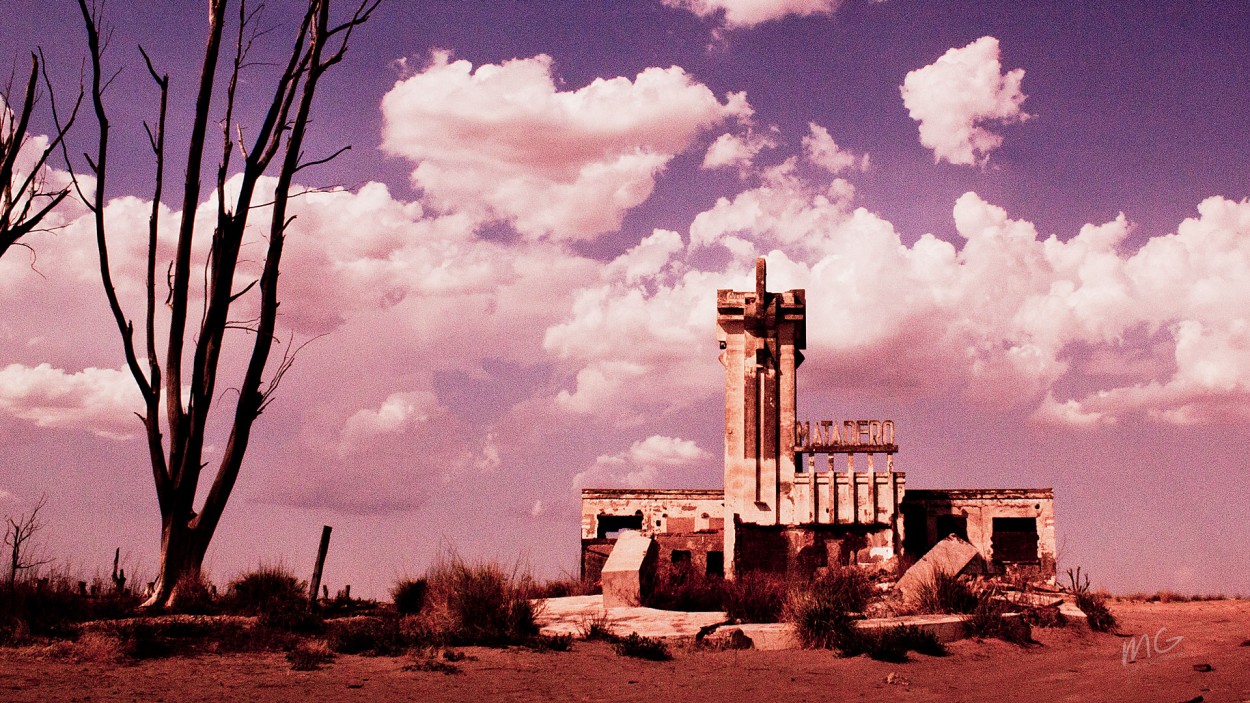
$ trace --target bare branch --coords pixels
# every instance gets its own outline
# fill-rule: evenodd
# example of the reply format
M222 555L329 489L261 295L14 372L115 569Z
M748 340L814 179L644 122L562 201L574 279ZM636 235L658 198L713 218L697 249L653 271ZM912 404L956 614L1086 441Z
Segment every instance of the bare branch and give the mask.
M326 163L332 160L343 153L351 149L351 145L346 145L325 158L307 162L300 163L296 168L296 172L300 171L306 168Z

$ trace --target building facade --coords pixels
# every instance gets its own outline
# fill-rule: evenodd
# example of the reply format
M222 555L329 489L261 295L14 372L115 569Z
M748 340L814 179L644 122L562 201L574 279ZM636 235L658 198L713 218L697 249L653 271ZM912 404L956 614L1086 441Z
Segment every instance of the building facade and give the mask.
M803 362L806 337L805 291L768 292L765 259L757 260L754 291L718 290L717 337L725 373L724 489L703 491L591 489L582 490L582 575L595 579L620 529L637 529L659 543L661 562L681 564L729 577L748 571L804 574L829 565L896 565L915 560L946 535L957 534L975 545L981 557L976 567L986 573L1018 573L1053 580L1056 563L1052 489L1002 489L906 490L906 473L895 470L896 428L891 420L797 420L797 371Z

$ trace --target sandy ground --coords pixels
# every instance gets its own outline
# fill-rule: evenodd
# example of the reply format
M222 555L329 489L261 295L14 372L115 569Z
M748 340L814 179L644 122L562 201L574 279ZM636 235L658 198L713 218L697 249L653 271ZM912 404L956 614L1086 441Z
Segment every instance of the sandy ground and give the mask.
M557 653L469 648L459 675L401 670L407 659L342 656L318 672L293 672L281 655L209 656L167 659L120 666L43 660L17 651L0 651L0 700L11 701L361 701L441 700L452 701L699 701L892 700L915 701L1250 701L1250 645L1250 601L1218 601L1193 603L1113 603L1125 633L1158 637L1164 655L1139 649L1136 662L1125 664L1124 644L1130 639L1075 629L1033 631L1039 645L1025 649L999 641L962 641L950 645L950 656L936 659L913 654L911 663L889 664L863 658L841 659L820 651L678 651L674 661L655 663L619 657L604 643L576 643L572 652ZM1197 671L1195 665L1210 665L1210 671Z

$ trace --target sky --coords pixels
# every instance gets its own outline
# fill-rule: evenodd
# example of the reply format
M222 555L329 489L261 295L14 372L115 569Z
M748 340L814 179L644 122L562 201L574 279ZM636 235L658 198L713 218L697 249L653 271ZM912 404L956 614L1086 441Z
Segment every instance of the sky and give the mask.
M280 338L304 348L257 427L239 480L205 563L218 583L262 562L310 573L321 524L334 526L324 583L374 597L448 551L520 565L543 578L577 573L580 487L721 487L724 383L715 340L715 289L750 289L755 257L767 256L771 289L806 288L808 349L799 377L799 419L893 418L909 488L1054 487L1060 570L1081 565L1096 585L1118 592L1166 590L1250 595L1245 447L1250 446L1250 79L1250 8L1242 3L1079 2L1023 3L792 0L443 1L383 4L321 87L306 149L311 156L353 149L301 177L281 275ZM18 515L47 493L42 548L83 577L108 571L114 547L138 579L154 577L160 525L133 388L100 285L90 224L81 203L66 201L43 231L0 261L0 511ZM199 3L107 3L110 118L115 128L108 200L114 276L129 316L141 317L144 246L153 167L141 124L156 117L155 92L136 47L171 77L170 152L183 153L205 27ZM59 104L73 99L85 50L76 4L62 1L5 0L0 65L22 71L33 48L43 48ZM289 3L272 3L260 20L266 29L239 90L246 129L293 28ZM70 132L71 155L94 149L87 120ZM237 370L247 338L228 338L225 366ZM34 132L50 131L45 96ZM217 421L208 457L226 441Z

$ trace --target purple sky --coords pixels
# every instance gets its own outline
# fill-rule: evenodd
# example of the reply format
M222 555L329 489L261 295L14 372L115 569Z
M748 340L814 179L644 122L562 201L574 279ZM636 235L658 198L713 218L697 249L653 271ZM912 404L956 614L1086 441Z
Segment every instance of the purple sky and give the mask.
M723 420L714 331L714 289L749 287L753 257L768 255L772 288L807 288L809 348L798 382L803 419L894 418L910 487L1054 487L1061 567L1081 565L1108 589L1250 593L1244 447L1250 446L1250 205L1245 168L1250 151L1250 10L1242 3L1021 3L795 0L387 3L359 34L346 61L323 85L308 153L354 149L300 182L343 189L299 198L283 271L283 332L310 343L257 427L252 449L207 561L218 582L260 562L283 561L300 573L310 570L320 524L335 526L326 583L380 596L396 576L420 573L439 549L526 563L541 577L576 571L579 486L720 487ZM132 389L94 267L94 249L80 204L57 212L58 233L32 236L38 274L22 250L0 264L0 513L20 512L48 493L46 549L86 575L105 570L115 545L146 579L156 568L158 517ZM140 42L172 79L171 133L185 126L204 28L200 4L134 2L106 6L114 33L106 62L123 70L107 96L115 131L110 215L119 288L131 316L138 316L150 170L140 121L155 116L154 93L135 46ZM22 65L35 44L43 47L63 101L77 80L84 36L73 3L14 0L0 29L0 66ZM266 14L268 56L287 45L286 3ZM91 148L88 122L71 133L75 153ZM260 91L270 76L256 69L243 90Z

